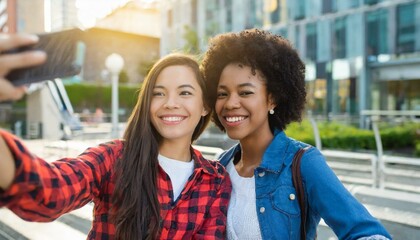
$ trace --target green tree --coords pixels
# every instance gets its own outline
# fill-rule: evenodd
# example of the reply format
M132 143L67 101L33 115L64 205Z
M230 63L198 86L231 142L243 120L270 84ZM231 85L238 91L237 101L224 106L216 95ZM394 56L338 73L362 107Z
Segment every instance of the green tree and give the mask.
M184 32L183 37L186 43L185 44L183 48L183 51L187 53L194 54L199 54L200 52L198 35L196 31L191 27L187 25L184 25Z

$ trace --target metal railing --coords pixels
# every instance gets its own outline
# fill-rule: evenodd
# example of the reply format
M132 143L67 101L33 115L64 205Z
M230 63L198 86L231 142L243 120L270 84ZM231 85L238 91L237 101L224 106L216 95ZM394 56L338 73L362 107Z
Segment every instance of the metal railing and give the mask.
M383 155L380 162L379 169L380 174L379 183L379 188L384 189L391 189L408 191L409 192L420 193L420 158L412 158L397 156L393 156Z
M328 163L343 183L348 183L353 184L370 186L374 188L400 190L409 192L420 193L420 158L414 158L399 156L392 156L384 154L382 142L378 125L381 116L390 117L397 117L399 121L403 119L416 122L419 121L420 111L386 111L366 110L361 112L361 116L365 118L373 130L376 144L376 154L361 153L348 151L326 150L322 150L321 136L318 129L316 120L309 114L309 119L313 128L316 146L320 149L326 158Z
M352 152L345 151L329 150L322 150L322 154L326 157L328 165L332 168L340 180L344 183L362 185L370 186L376 188L378 185L377 178L378 180L378 160L377 156L373 154Z

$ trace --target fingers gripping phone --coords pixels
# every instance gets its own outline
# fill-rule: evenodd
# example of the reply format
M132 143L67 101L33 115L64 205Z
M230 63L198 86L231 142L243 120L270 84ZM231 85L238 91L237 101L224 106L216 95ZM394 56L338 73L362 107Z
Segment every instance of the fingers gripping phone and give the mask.
M47 55L47 59L45 63L41 65L31 67L16 69L12 70L6 77L12 84L16 86L38 82L46 80L52 80L56 78L61 78L73 76L80 73L84 59L85 45L82 40L82 35L83 31L79 29L71 29L63 31L50 33L39 34L39 39L38 43L9 51L9 53L30 50L40 50L45 51Z

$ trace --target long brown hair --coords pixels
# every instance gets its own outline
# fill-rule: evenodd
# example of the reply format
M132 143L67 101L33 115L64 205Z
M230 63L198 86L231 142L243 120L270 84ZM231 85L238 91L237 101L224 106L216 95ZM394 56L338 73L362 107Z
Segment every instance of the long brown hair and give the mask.
M116 229L116 239L130 240L131 239L155 239L159 236L160 230L160 205L158 199L157 181L158 171L158 146L162 137L160 135L152 125L149 111L150 107L153 88L159 74L167 67L177 65L187 66L192 69L203 92L203 102L209 113L204 117L202 117L193 134L192 141L196 139L203 131L207 125L211 116L211 112L205 103L207 91L206 92L204 81L197 62L193 57L181 54L171 54L156 62L143 82L136 105L128 121L128 125L124 134L125 144L122 158L116 161L116 183L113 198L113 208L114 212L113 217Z

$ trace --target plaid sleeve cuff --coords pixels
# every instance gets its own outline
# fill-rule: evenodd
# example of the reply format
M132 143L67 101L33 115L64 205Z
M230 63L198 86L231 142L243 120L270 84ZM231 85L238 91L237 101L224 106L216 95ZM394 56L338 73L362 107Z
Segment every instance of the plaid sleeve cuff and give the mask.
M31 174L37 167L36 162L33 162L34 157L27 149L21 141L13 135L3 130L0 130L1 135L8 146L15 160L16 171L14 179L11 186L5 190L0 190L0 207L8 205L13 204L14 200L20 196L24 193L30 192L37 188L40 185L38 176L35 174Z

